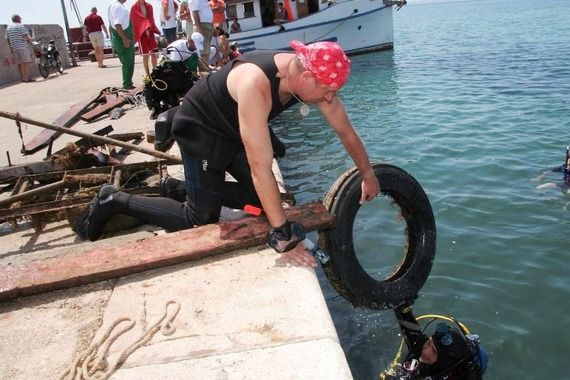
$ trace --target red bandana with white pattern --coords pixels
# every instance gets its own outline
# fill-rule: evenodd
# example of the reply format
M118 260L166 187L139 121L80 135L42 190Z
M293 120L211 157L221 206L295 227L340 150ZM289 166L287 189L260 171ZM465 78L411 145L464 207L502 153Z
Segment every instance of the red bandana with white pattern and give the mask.
M290 42L290 46L294 49L298 58L305 69L311 72L320 83L326 85L336 88L342 87L348 78L350 70L350 61L343 50L338 44L331 42L317 42L307 45L295 40Z

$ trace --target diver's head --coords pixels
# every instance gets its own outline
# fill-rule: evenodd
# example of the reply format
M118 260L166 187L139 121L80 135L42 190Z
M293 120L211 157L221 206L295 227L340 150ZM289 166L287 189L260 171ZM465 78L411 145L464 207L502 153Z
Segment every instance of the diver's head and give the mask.
M420 360L423 363L431 365L437 361L437 350L436 348L432 337L431 337L423 344L421 353Z
M436 327L436 332L423 344L422 351L420 358L420 362L432 368L431 373L437 373L450 370L465 359L470 353L467 343L462 333L451 327L445 323L439 323Z

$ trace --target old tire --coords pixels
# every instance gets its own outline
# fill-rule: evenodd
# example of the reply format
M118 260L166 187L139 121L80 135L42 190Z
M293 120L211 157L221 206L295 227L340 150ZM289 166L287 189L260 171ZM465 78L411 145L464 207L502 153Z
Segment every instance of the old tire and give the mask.
M402 216L406 223L407 245L403 259L386 278L379 280L372 278L361 265L355 253L353 242L353 226L358 209L361 192L361 177L356 169L349 170L340 177L325 196L324 203L328 210L335 218L335 225L333 229L319 232L319 245L331 256L331 260L323 268L330 282L340 294L355 306L367 307L373 309L390 309L415 299L419 291L427 279L431 269L436 247L436 226L430 202L419 183L409 174L395 166L386 164L374 164L373 169L380 183L382 195L391 197L394 203L399 206Z

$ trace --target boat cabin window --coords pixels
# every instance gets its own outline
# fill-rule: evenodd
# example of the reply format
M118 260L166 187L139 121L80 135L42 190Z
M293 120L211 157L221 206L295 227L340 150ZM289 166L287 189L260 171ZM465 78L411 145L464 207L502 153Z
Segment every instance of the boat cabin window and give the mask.
M308 0L308 10L309 14L315 13L319 11L320 9L318 0ZM330 6L335 3L330 0L321 0L321 4L323 4L322 8L327 8L323 5L327 3L329 7Z
M237 9L237 5L235 4L231 4L233 5L227 5L226 9L227 17L228 20L236 19L238 18Z
M335 3L336 0L241 0L226 0L226 15L228 20L236 19L240 22L241 30L245 31L252 30L262 27L276 26L274 22L279 2L286 2L286 9L291 10L291 15L295 20L320 11Z
M242 2L244 9L244 18L248 18L255 17L255 13L254 6L253 2L244 2L243 4Z

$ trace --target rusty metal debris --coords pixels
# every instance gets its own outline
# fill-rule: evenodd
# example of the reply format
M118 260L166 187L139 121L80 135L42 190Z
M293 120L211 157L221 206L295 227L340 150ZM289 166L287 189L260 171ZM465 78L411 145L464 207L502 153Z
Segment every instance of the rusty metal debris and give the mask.
M0 192L9 191L13 184L10 196L0 200L0 221L8 221L15 226L23 220L30 221L36 232L41 231L47 222L67 219L72 225L81 211L89 202L102 184L111 183L130 193L149 195L159 195L159 181L166 173L166 164L179 164L183 161L178 157L128 142L132 140L142 140L144 135L140 132L108 135L113 129L110 125L94 133L89 133L70 129L68 125L78 117L76 111L69 112L65 119L70 121L64 127L35 120L12 113L0 111L0 117L15 120L21 137L21 124L25 123L41 127L54 132L50 136L47 161L0 169ZM159 158L160 161L147 162L125 165L121 164L123 156L128 151L140 152ZM51 155L53 138L63 133L81 137L76 143L69 144L63 149ZM37 143L44 141L43 134ZM101 150L102 145L107 151Z
M167 173L166 162L162 161L146 162L76 170L62 171L22 176L18 179L10 197L0 201L0 220L10 222L16 226L21 220L30 221L36 232L40 231L47 222L67 219L70 224L74 223L82 209L87 205L102 184L111 183L132 194L149 195L156 195L160 193L159 186L160 180Z

